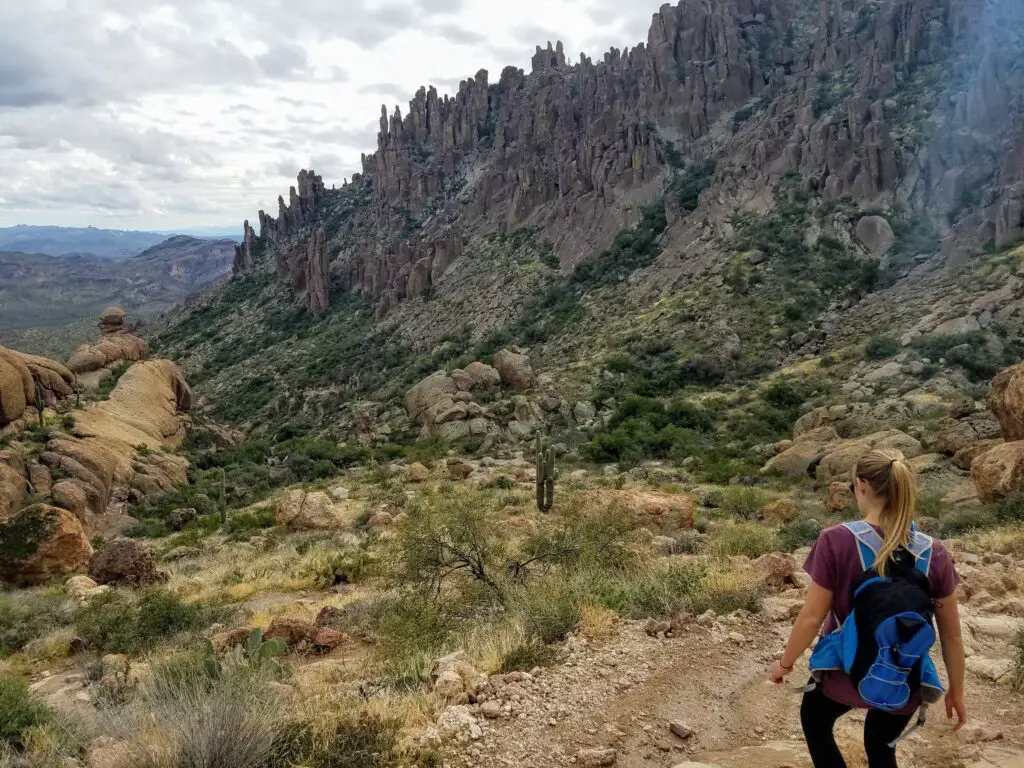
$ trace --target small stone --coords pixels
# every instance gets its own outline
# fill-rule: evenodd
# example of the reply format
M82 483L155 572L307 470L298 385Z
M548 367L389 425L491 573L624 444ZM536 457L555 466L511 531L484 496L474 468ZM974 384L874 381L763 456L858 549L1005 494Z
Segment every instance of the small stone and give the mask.
M669 724L669 729L674 735L683 740L689 739L694 735L694 731L687 725L681 721L671 721Z
M609 748L603 749L583 749L577 752L576 759L578 764L584 766L584 768L600 768L604 766L612 766L616 764L617 758L617 753L615 749Z
M498 719L501 715L501 706L499 702L495 700L490 700L481 705L480 711L483 716L488 719Z
M743 635L738 632L733 632L729 633L728 638L730 641L738 645L746 644L747 640Z

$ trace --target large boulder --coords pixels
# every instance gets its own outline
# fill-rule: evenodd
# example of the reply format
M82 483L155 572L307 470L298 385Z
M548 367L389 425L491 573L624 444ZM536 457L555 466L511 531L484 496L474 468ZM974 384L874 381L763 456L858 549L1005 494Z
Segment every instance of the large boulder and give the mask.
M870 215L860 218L856 226L856 236L873 256L880 258L886 254L896 242L896 237L891 226L885 217L878 215Z
M20 356L12 351L0 346L0 427L21 418L32 399L34 391L34 384L29 369Z
M988 403L1002 430L1002 436L1008 441L1024 440L1024 362L1004 370L993 379L991 391L988 397Z
M923 453L922 445L916 438L898 430L887 430L853 440L842 441L825 454L817 468L817 479L826 481L846 475L851 472L859 459L872 450L886 449L899 451L908 459L915 458Z
M840 442L840 437L832 426L819 426L798 436L794 442L769 460L762 471L775 474L782 474L794 477L799 477L806 474L811 463L815 458L823 455Z
M498 372L503 385L512 389L525 390L533 387L535 380L530 358L516 350L503 349L495 354L493 360L494 366Z
M404 398L405 409L410 419L418 423L425 423L425 419L429 411L436 411L442 407L446 410L454 405L454 396L459 390L456 382L450 375L443 371L438 371L422 380L412 387L406 394Z
M276 520L277 525L293 530L340 530L350 527L355 521L358 512L347 502L335 503L327 493L319 491L306 491L297 489L286 492L279 500L277 505Z
M992 503L1012 493L1024 490L1024 441L1017 441L998 445L973 459L971 466L972 479L977 489L979 498L985 503Z
M28 486L17 460L13 455L9 459L6 452L0 452L0 520L5 518L21 507L24 498L28 490Z
M499 372L495 367L479 362L472 362L464 370L467 375L471 378L475 386L490 390L499 388L502 380Z
M102 312L99 325L102 335L101 340L95 345L81 345L67 362L67 368L76 374L85 374L105 368L111 368L121 364L147 360L149 352L148 347L142 339L128 332L124 325L124 310L117 307L109 307Z
M958 468L969 471L973 464L973 462L978 456L1005 442L1001 439L989 439L976 441L958 450L952 459L952 463Z
M134 539L124 538L115 538L105 543L89 560L88 576L101 585L138 587L168 581L168 574L157 571L153 554L147 547Z
M956 454L963 449L980 441L1000 438L1001 433L1000 424L990 415L986 413L979 413L960 420L946 419L940 424L937 433L927 440L928 447L937 452L952 456Z
M47 505L36 505L21 510L0 523L0 580L23 586L42 584L54 577L74 571L87 563L93 552L90 542L79 520L67 511Z

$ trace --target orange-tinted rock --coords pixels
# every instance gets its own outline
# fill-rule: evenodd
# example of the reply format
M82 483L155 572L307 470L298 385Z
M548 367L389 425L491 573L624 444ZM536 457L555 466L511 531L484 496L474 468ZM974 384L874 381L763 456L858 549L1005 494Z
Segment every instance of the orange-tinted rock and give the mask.
M265 639L281 638L290 648L304 641L307 642L314 637L314 626L309 622L298 618L276 617L264 634Z
M1010 367L993 378L991 390L988 396L988 404L999 423L1004 437L1008 441L1024 440L1024 363Z
M39 505L23 509L0 523L0 549L10 554L0 560L0 580L24 586L41 584L56 576L71 572L86 564L93 552L90 541L78 519L65 510L45 505Z
M1024 440L999 445L974 458L971 467L971 474L980 499L985 503L992 503L1012 493L1024 490Z

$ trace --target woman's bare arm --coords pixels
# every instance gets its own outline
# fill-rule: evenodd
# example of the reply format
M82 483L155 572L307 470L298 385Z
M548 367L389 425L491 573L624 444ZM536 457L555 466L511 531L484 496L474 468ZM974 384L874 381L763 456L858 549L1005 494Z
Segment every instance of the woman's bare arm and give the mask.
M946 696L947 717L951 719L955 713L958 718L953 730L959 730L967 722L967 713L964 692L965 670L965 654L957 599L955 594L935 602L935 614L943 657L949 680L949 690Z
M833 592L812 582L805 602L795 623L782 658L774 665L770 676L773 682L780 682L792 669L803 654L812 644L832 606Z

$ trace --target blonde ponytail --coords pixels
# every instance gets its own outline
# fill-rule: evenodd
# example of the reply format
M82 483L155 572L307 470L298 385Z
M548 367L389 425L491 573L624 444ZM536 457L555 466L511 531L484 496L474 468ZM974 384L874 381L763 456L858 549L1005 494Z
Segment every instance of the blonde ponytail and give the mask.
M854 470L855 477L868 483L879 497L886 499L886 507L882 513L880 523L883 530L884 543L876 559L875 570L884 578L890 561L897 549L909 545L912 525L915 515L918 492L915 474L907 464L902 453L894 450L877 450L869 453L858 462Z

